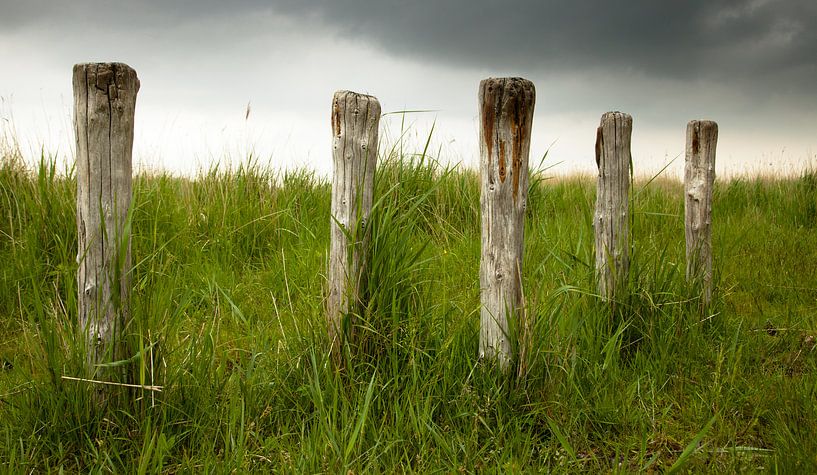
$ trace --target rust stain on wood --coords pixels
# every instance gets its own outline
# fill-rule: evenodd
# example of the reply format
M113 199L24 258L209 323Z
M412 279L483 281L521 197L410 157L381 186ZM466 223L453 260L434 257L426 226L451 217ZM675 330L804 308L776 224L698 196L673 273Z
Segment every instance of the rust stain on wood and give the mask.
M505 149L505 142L502 140L500 140L499 145L499 174L500 182L504 183L507 174L506 172Z
M483 95L482 125L484 133L487 150L488 162L490 166L493 147L493 139L495 119L495 104L496 100L493 82L486 82L484 94Z
M331 119L332 128L335 136L339 136L341 132L340 129L340 113L337 98L333 103Z
M513 195L514 203L516 203L518 193L519 183L521 164L521 156L515 155L513 159Z
M520 172L521 167L522 141L523 139L522 134L524 129L523 124L516 122L521 118L524 122L524 117L518 117L519 110L517 110L517 117L512 120L512 156L513 178L513 189L512 191L514 203L516 203L518 193ZM524 110L520 112L524 115Z

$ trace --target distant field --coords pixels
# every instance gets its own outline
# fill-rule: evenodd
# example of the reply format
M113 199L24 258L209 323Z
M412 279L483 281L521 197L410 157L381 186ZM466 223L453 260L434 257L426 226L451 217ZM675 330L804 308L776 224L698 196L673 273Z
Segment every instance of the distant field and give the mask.
M215 168L193 179L156 175L136 177L132 223L134 292L128 342L137 356L124 364L138 383L163 386L162 393L122 389L106 408L96 409L91 385L60 378L82 373L71 327L76 318L76 264L75 181L44 161L37 170L27 170L7 152L0 160L0 457L3 472L86 471L116 472L255 471L355 473L360 472L666 471L675 470L734 472L750 470L814 473L817 463L817 172L790 179L735 179L716 183L713 229L717 288L713 306L702 311L685 280L682 185L671 180L637 181L632 188L632 275L629 292L614 316L594 298L592 219L595 185L591 178L531 179L523 277L532 335L521 378L501 376L477 363L480 243L478 175L471 170L442 170L426 157L388 155L378 170L370 303L361 322L362 345L349 353L351 364L339 375L327 363L323 292L329 233L330 185L307 171L278 174L251 163L226 173Z

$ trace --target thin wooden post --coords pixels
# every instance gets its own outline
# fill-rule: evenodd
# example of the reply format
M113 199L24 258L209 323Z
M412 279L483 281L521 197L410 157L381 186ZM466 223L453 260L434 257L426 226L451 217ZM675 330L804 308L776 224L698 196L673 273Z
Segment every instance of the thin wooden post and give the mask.
M712 199L715 176L715 157L718 134L718 124L712 121L695 120L688 122L686 136L685 190L685 230L687 263L686 268L686 278L701 290L702 305L707 306L711 300L712 288L712 266L713 262L711 236Z
M339 91L334 94L332 106L331 122L333 138L333 173L330 232L331 238L328 268L328 289L327 308L328 330L333 357L337 363L341 362L341 345L343 338L350 338L354 314L362 307L361 292L367 282L368 236L367 223L373 203L375 169L378 155L378 129L381 112L380 104L375 97L348 91Z
M528 187L528 165L531 131L535 99L535 88L532 82L521 78L490 78L481 81L479 91L480 125L481 213L481 239L482 245L480 267L481 308L479 357L497 360L501 368L507 368L512 358L512 339L519 336L512 333L511 319L515 319L516 329L524 327L524 303L521 278L524 243L524 220Z
M621 112L608 112L603 115L597 133L595 150L598 169L597 194L594 220L595 234L595 266L598 282L598 293L604 300L613 300L626 287L629 269L629 204L628 197L630 177L632 116Z
M86 340L87 362L91 373L97 373L99 363L122 359L120 337L129 315L130 275L130 238L125 229L131 202L132 170L132 152L136 98L140 85L135 71L123 63L88 63L75 65L73 69L74 115L76 144L78 255L78 321Z

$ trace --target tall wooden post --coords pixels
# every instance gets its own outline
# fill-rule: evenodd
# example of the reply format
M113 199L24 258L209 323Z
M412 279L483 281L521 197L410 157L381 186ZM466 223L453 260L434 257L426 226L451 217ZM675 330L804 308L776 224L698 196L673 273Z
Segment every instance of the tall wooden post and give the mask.
M73 69L74 115L76 143L78 253L78 320L86 339L87 360L91 374L97 372L97 364L123 358L119 340L129 315L128 307L130 291L130 236L125 231L131 202L132 162L135 104L140 84L135 71L123 63L88 63L75 65Z
M608 112L603 115L597 133L595 150L598 169L597 195L594 220L595 234L595 266L598 282L598 293L604 300L614 300L627 285L629 266L629 204L628 197L630 177L632 119L630 115L619 112Z
M330 233L331 237L328 271L328 293L327 308L328 330L335 362L341 362L341 345L343 338L351 337L350 331L353 322L349 319L361 308L361 291L367 282L368 236L367 223L373 203L375 169L378 155L378 129L381 112L380 104L375 97L348 91L338 91L333 96L331 122L333 138L333 172Z
M524 220L528 187L528 165L531 131L535 99L535 89L532 82L521 78L490 78L481 81L479 93L480 121L481 219L481 241L482 245L480 267L481 309L479 354L481 358L495 359L502 368L506 368L513 357L510 319L516 318L516 328L524 327L524 305L521 279L524 241Z
M687 279L695 284L701 291L702 305L707 306L711 300L712 286L712 266L713 262L711 238L711 222L713 190L715 177L715 156L718 134L718 127L716 122L695 120L688 123L686 135L685 192L685 230L687 263L686 268Z

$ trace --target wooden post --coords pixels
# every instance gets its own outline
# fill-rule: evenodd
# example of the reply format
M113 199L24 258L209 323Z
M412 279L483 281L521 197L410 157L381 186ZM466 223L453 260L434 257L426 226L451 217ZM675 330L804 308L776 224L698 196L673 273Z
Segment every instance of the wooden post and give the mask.
M120 337L129 315L128 307L130 291L130 237L125 231L131 202L132 162L135 103L140 84L135 71L123 63L89 63L75 65L73 69L74 112L76 145L78 253L78 322L84 332L89 370L92 374L97 372L97 364L123 358L121 353Z
M524 220L528 187L528 165L531 131L535 99L535 89L532 82L521 78L491 78L481 81L479 93L480 122L481 216L481 239L482 245L480 267L481 308L479 357L496 360L504 370L513 358L512 351L513 325L509 325L509 319L516 318L516 329L524 327L524 305L521 276L524 244Z
M337 364L341 362L342 339L353 336L349 333L353 322L349 320L361 307L361 292L367 281L367 264L368 230L366 226L373 205L374 177L378 151L378 129L381 112L380 104L375 97L347 91L339 91L334 94L331 119L333 139L333 173L330 232L331 238L328 271L328 295L327 308L328 330L333 356Z
M686 268L686 278L701 290L702 305L707 306L711 300L712 286L712 263L711 224L712 200L715 175L715 156L718 133L718 127L716 122L695 120L688 123L686 135L685 192L685 230L687 263Z
M604 300L614 300L627 285L629 266L629 205L628 196L630 176L632 119L630 115L619 112L608 112L603 115L597 133L595 150L598 169L597 194L594 221L595 233L595 266L598 282L598 293Z

